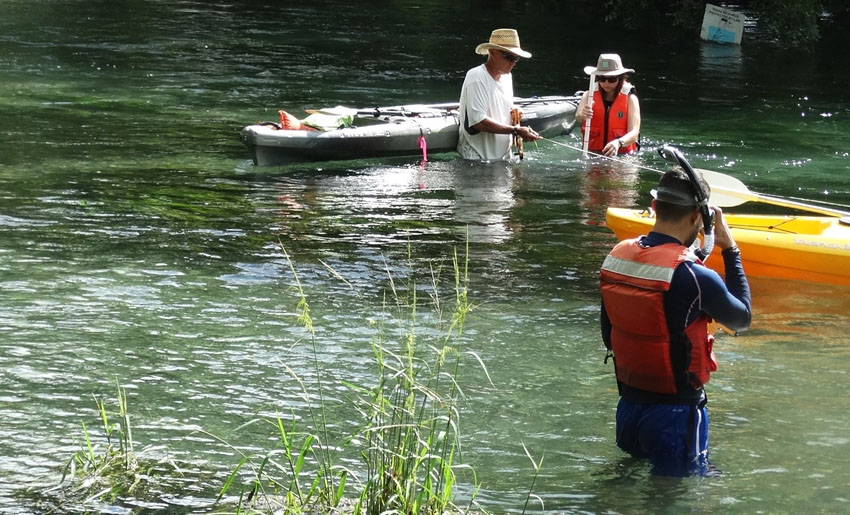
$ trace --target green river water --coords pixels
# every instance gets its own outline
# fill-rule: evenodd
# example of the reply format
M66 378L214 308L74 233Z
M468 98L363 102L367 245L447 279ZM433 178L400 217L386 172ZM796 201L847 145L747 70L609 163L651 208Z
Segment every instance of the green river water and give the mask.
M0 513L33 513L22 490L58 483L63 466L80 445L83 424L98 427L92 394L114 403L116 379L127 388L137 446L160 445L191 469L180 489L114 503L102 513L209 513L219 486L239 460L230 449L197 432L201 428L249 451L273 447L272 433L241 425L254 418L304 408L284 364L310 380L312 358L294 318L293 280L278 240L292 257L313 310L323 371L340 380L372 384L370 318L378 317L389 278L427 283L429 263L446 261L469 240L470 297L474 305L462 342L486 364L493 386L474 361L461 368L463 453L484 486L477 500L492 513L521 512L534 471L522 447L545 459L534 489L547 513L833 513L850 511L850 415L843 380L850 378L850 351L846 339L850 305L847 287L753 278L753 328L736 338L720 334L716 348L721 365L709 386L712 457L720 476L676 479L652 477L645 463L629 460L614 444L616 392L611 365L604 365L598 326L598 267L615 239L603 225L606 206L644 206L657 175L621 164L589 164L576 151L548 142L528 147L525 161L509 165L471 165L448 153L423 164L414 158L254 168L237 137L242 126L313 107L443 102L457 99L465 70L481 62L472 50L496 27L515 26L533 58L517 65L513 79L517 95L572 94L588 85L582 69L604 51L619 51L634 75L643 108L643 146L675 143L696 166L732 174L757 192L850 204L850 102L846 33L829 35L814 54L781 51L753 42L739 47L651 44L589 32L594 24L554 2L311 2L3 0L0 24ZM339 407L331 413L335 427L356 427L355 411ZM647 150L641 164L658 168L664 164ZM344 390L332 386L333 406L344 406ZM748 203L737 211L767 211ZM351 284L332 277L324 262ZM556 140L575 146L575 135Z

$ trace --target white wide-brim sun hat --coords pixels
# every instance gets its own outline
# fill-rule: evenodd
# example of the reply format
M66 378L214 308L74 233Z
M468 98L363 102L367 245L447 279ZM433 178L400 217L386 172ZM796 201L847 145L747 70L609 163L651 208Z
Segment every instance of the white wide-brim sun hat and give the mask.
M601 54L598 59L597 67L587 66L584 68L584 72L589 75L604 76L617 76L629 73L635 73L634 69L624 67L621 59L618 54Z

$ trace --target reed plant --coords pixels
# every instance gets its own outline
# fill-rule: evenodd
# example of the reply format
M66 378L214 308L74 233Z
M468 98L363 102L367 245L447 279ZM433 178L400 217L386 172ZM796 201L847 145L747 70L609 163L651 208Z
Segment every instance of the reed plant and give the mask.
M381 327L372 347L376 365L377 384L370 389L358 388L360 408L367 422L363 432L366 444L361 454L366 470L366 479L355 513L379 514L389 512L412 514L427 513L443 513L455 508L453 496L459 470L468 470L474 482L473 501L479 485L471 468L454 460L460 458L459 401L463 394L457 381L462 354L459 344L467 315L472 308L468 298L468 261L464 261L462 271L456 251L453 260L455 300L448 327L444 327L443 309L439 294L439 270L432 269L431 297L438 329L434 337L419 333L418 289L412 278L405 289L407 296L402 298L390 279L395 317L382 319ZM396 331L388 331L392 335L401 335L400 346L387 341L387 324L397 323Z
M131 496L144 497L149 489L163 487L159 478L173 476L179 473L179 467L171 460L156 457L164 447L160 446L147 446L136 452L132 432L126 391L116 379L117 395L117 422L111 417L105 400L93 395L103 435L90 431L86 424L82 422L82 440L79 451L74 453L65 467L59 485L42 491L32 492L38 506L47 513L64 513L66 509L90 509L119 498Z
M309 412L307 427L296 427L294 413L287 423L282 415L273 420L256 419L248 423L265 422L276 429L279 448L263 454L247 455L235 449L242 457L220 491L219 498L238 488L240 513L350 513L356 515L375 515L387 513L418 515L475 510L482 512L475 499L480 486L473 470L461 460L460 409L463 393L457 380L463 358L472 355L490 380L483 362L476 354L462 349L462 335L467 316L474 309L468 298L468 259L461 260L455 250L452 261L454 276L454 302L448 312L440 296L443 265L431 265L429 294L431 309L426 316L420 314L419 288L412 276L398 287L387 266L389 290L384 293L380 320L373 322L375 333L370 345L375 366L375 383L367 386L341 381L350 393L347 399L363 419L355 434L335 436L334 442L328 430L327 413L331 409L324 391L328 374L321 369L309 302L287 251L281 246L295 282L297 297L296 314L308 337L316 381L308 387L292 369L281 364L298 383ZM473 484L464 509L455 504L456 485L464 478ZM363 464L354 471L338 463L346 453L358 455ZM250 481L239 489L235 483L248 467Z
M381 317L372 324L371 354L375 368L374 382L369 385L340 381L348 390L347 400L361 417L361 426L351 434L331 434L327 413L335 408L325 393L331 374L322 369L310 305L295 268L285 248L281 245L295 283L297 321L305 330L315 381L307 385L293 369L280 362L281 367L299 384L299 394L309 414L302 423L295 412L251 420L241 427L264 423L275 433L276 449L250 454L205 431L199 430L230 448L241 459L222 484L218 497L220 512L241 515L350 514L355 515L469 513L486 513L475 500L481 485L473 469L462 461L460 406L464 396L458 380L463 359L474 358L492 387L486 367L478 355L463 348L463 329L473 307L468 294L468 258L460 259L455 249L452 259L453 302L444 302L440 292L444 264L430 264L430 286L420 289L412 275L398 287L387 265L388 288L382 297ZM94 397L103 436L95 436L83 422L83 443L65 467L59 486L35 494L37 506L44 512L57 513L99 508L119 498L145 498L162 491L173 478L184 473L172 460L149 457L163 454L164 447L145 446L138 455L132 432L126 392L117 381L117 421L110 413L104 400ZM543 501L532 492L543 460L535 461L523 444L535 471L522 513L532 499ZM471 484L463 508L455 503L457 485L463 481ZM355 471L341 463L353 454L363 463ZM420 313L420 291L428 291L430 310ZM325 264L334 276L350 285L341 275Z

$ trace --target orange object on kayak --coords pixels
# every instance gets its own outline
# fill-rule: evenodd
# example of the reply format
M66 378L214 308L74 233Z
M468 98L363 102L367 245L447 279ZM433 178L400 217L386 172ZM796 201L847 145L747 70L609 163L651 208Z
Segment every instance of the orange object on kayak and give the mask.
M286 130L305 130L303 124L293 115L283 110L278 110L279 114L281 129Z

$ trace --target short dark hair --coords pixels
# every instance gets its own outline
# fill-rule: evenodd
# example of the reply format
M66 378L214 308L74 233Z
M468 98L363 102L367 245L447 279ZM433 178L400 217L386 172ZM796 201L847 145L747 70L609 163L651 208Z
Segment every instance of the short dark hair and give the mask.
M682 168L677 166L669 170L664 174L659 182L656 203L656 217L663 221L676 221L690 215L697 207L697 190L687 174ZM686 205L679 202L664 201L664 191L695 199L692 204ZM710 195L710 188L700 172L696 171L696 175L706 195Z

